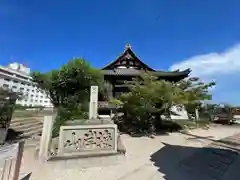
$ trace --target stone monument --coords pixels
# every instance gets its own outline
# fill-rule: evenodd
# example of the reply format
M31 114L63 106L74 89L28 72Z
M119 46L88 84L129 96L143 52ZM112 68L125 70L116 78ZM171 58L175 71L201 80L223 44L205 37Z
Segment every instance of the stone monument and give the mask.
M90 96L89 111L89 119L91 120L93 119L97 119L98 113L98 86L91 86L90 92Z
M125 149L121 141L120 136L118 132L117 125L110 119L104 119L102 120L98 119L98 86L91 86L91 90L89 108L89 120L78 120L70 121L63 126L60 127L59 137L52 139L51 147L49 147L49 156L48 160L64 160L68 161L71 159L75 159L74 162L81 161L81 164L92 164L89 162L96 162L100 163L100 161L109 161L109 159L117 159L121 156L125 154ZM89 159L95 159L96 159L92 161ZM100 158L98 162L97 158ZM87 158L87 160L83 160Z
M117 153L117 126L114 124L104 124L100 125L89 125L67 126L62 126L60 130L60 134L58 151L58 155L63 156L72 156L74 155L79 156L109 154Z

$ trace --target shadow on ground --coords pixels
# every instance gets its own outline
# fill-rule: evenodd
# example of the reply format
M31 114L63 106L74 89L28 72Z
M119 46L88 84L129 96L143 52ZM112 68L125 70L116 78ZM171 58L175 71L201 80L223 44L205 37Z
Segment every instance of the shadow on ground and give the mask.
M204 180L215 179L220 180L231 165L237 158L239 152L233 149L225 149L208 146L202 148L172 145L164 143L165 146L158 151L151 155L151 161L153 161L155 166L159 168L158 170L163 174L166 180L177 180L181 179L186 180Z
M6 139L7 142L14 142L20 140L22 137L21 136L23 132L12 130L14 129L9 128L8 131Z

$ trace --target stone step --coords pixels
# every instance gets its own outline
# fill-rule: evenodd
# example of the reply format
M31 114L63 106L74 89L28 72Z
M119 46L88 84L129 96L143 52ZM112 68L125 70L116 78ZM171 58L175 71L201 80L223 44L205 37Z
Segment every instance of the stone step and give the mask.
M11 121L10 128L14 130L16 132L20 132L19 138L24 139L31 138L40 135L42 131L43 124L42 120L43 118L30 117L30 118L16 118ZM35 141L34 143L30 143L27 144L31 144L27 146L34 146L36 145ZM38 139L37 141L39 141Z
M33 119L40 120L42 119L42 121L44 117L27 117L23 118L12 118L11 122L20 122L29 120Z
M16 130L14 131L19 132L23 134L19 136L25 136L25 134L27 134L29 132L36 131L34 130L39 130L41 133L42 129L42 126L31 126L33 127L29 127L23 130ZM37 133L36 135L38 135Z
M15 121L11 121L10 126L11 127L22 126L20 125L31 124L37 122L42 122L40 120L36 119L26 119L28 120Z
M20 137L29 137L36 136L40 134L41 134L42 130L41 128L37 127L33 128L31 128L31 130L23 132L23 135L22 133Z
M12 120L15 121L15 120L18 121L29 119L38 118L36 117L12 117Z
M38 121L33 121L35 122L25 124L17 125L10 125L10 128L15 130L16 131L23 131L27 130L32 127L37 127L42 128L43 124L42 123Z

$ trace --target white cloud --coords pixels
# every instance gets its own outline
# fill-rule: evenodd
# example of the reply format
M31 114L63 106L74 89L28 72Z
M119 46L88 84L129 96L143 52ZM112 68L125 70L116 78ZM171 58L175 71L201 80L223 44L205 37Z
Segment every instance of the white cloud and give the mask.
M240 104L240 92L239 94L240 86L240 43L222 52L211 52L207 54L202 54L194 56L182 61L172 65L169 69L174 70L178 69L183 70L190 68L192 71L191 76L198 77L206 81L210 81L214 80L216 82L216 86L213 92L213 97L214 101L221 102L225 102L235 104Z
M192 72L192 75L201 77L204 76L214 76L222 74L232 74L238 72L240 72L240 44L237 45L223 52L218 53L216 52L212 52L208 54L197 55L190 58L182 61L171 66L169 70L174 70L178 69L183 70L189 68L191 68Z

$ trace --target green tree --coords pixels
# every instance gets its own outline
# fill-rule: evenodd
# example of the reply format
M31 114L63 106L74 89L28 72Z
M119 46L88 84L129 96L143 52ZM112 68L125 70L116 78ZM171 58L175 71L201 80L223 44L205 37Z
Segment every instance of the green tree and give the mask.
M92 68L90 64L83 59L76 59L70 60L67 64L63 65L59 70L53 70L47 73L34 72L32 73L33 81L36 82L39 88L44 90L49 96L54 106L57 107L61 106L65 107L70 106L73 104L85 102L89 100L89 90L91 85L101 85L103 82L103 77L99 70Z
M211 82L207 83L202 82L199 78L193 77L194 78L190 78L182 80L176 83L175 84L180 88L183 93L183 96L181 97L185 102L182 103L185 107L188 112L192 114L196 113L195 112L195 109L198 108L202 113L202 103L207 100L212 100L212 96L209 92L209 88L210 88L216 85L215 82Z
M58 114L56 122L54 127L56 134L60 126L67 120L71 120L77 118L85 118L88 111L88 105L90 93L90 85L97 85L99 86L103 84L103 76L100 71L95 69L88 63L83 59L76 58L71 60L66 64L62 66L59 70L53 70L49 72L45 73L35 72L32 73L33 80L41 90L43 90L47 93L50 98L53 105L58 110Z
M161 122L160 115L165 114L169 116L170 114L170 108L174 105L187 105L191 106L196 105L207 99L207 100L211 99L211 95L208 93L207 89L216 83L210 83L206 84L199 82L199 78L192 78L174 83L169 81L161 80L154 76L150 73L145 73L128 84L131 91L128 93L123 93L119 99L123 105L123 108L125 112L124 120L122 120L120 126L124 126L131 129L129 131L136 131L153 132L157 128L161 127Z

